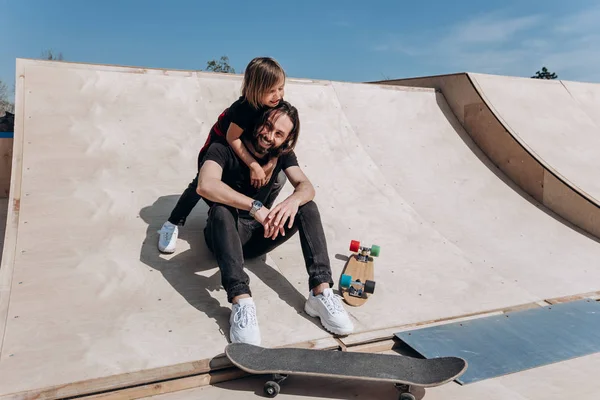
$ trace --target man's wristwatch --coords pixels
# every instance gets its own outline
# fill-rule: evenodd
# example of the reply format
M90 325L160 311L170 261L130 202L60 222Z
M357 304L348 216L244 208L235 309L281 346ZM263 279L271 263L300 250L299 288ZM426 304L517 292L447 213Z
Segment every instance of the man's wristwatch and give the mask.
M252 204L252 208L250 209L249 213L252 218L255 218L255 213L263 207L263 205L260 201L256 200L254 200Z

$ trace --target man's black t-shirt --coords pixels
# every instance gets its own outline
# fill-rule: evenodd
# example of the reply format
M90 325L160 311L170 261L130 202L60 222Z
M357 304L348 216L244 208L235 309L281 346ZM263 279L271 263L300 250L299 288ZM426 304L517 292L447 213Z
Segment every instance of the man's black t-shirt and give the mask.
M213 143L207 150L203 162L210 160L214 161L223 168L222 181L236 191L261 202L265 203L270 193L279 172L293 166L298 166L297 157L293 151L285 155L279 157L270 180L266 185L261 188L256 189L251 184L249 167L238 157L230 146L219 143ZM262 165L267 163L268 159L255 158ZM249 213L245 210L240 210L240 216L247 216Z

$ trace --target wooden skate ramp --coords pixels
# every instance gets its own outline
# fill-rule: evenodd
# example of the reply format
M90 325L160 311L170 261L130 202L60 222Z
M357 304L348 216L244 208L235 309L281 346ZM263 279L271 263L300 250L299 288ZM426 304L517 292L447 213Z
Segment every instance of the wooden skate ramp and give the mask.
M241 76L27 60L18 60L15 141L5 244L0 274L0 398L58 398L87 394L208 371L228 342L230 306L222 289L217 264L203 241L206 207L201 201L181 230L177 253L167 256L157 253L157 232L195 173L196 156L218 114L239 96ZM598 290L600 244L553 217L502 174L473 143L441 95L433 90L309 80L288 79L285 98L298 107L303 124L296 154L315 187L336 282L343 267L351 239L381 246L381 256L375 260L377 291L363 307L349 308L357 333L340 341L353 344L362 335L394 333L400 325L447 318ZM340 344L302 311L307 294L307 276L297 235L263 259L249 260L247 264L257 308L264 347L295 345L329 348ZM292 190L287 184L282 198Z
M519 186L538 201L562 217L596 237L600 237L600 184L597 177L600 166L600 158L597 151L600 147L600 85L580 82L556 81L467 73L385 81L380 84L433 88L440 90L467 131L488 157Z
M477 74L469 74L471 79L488 105L492 106L495 113L508 127L516 138L550 170L597 205L600 205L600 182L597 178L600 167L600 159L598 151L600 147L600 118L598 114L600 103L599 99L594 103L585 99L586 91L592 93L595 86L595 92L600 92L600 85L509 77L505 77ZM591 108L586 113L586 106Z

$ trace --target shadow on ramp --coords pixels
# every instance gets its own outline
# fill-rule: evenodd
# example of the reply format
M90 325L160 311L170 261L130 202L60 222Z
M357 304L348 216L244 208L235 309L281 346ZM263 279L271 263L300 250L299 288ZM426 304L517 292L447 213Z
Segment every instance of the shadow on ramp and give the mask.
M368 400L397 399L399 393L392 383L388 383L332 378L290 375L281 386L281 395L299 397L304 397L308 399L333 399L338 400L354 398ZM237 392L253 393L259 398L267 398L263 391L263 384L270 379L269 375L255 375L244 378L212 385L222 390ZM411 393L419 400L425 398L426 391L422 388L414 387ZM235 397L246 398L236 394Z
M160 272L169 284L192 306L215 321L221 334L228 338L229 334L231 307L223 305L212 293L224 290L221 283L221 275L214 257L206 245L204 235L208 206L203 202L199 202L184 226L179 228L178 247L183 247L183 242L188 243L189 249L166 255L160 253L157 247L158 231L167 218L179 198L178 194L160 197L151 205L140 210L140 216L148 226L145 239L141 247L140 260L152 270ZM266 263L266 254L261 257L247 259L244 267L275 292L284 302L307 320L320 327L319 322L304 313L304 305L306 298L278 271ZM274 314L278 310L271 310Z

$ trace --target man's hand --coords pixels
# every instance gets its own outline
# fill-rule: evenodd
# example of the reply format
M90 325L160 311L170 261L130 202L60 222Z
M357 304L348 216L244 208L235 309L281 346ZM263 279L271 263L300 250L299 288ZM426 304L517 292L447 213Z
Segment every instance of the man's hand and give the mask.
M265 220L264 226L269 226L270 229L269 234L265 234L265 237L272 237L272 240L276 238L278 233L282 233L280 234L285 237L285 229L286 221L289 221L286 228L291 229L294 223L295 217L298 211L301 202L289 196L286 200L276 206L270 211Z
M277 232L273 224L268 222L267 218L271 211L266 207L264 206L255 213L254 217L257 221L263 225L264 229L264 237L271 237L275 239Z
M250 173L251 183L254 188L259 188L265 185L267 181L267 176L265 172L261 166L257 163L256 162L250 170Z

